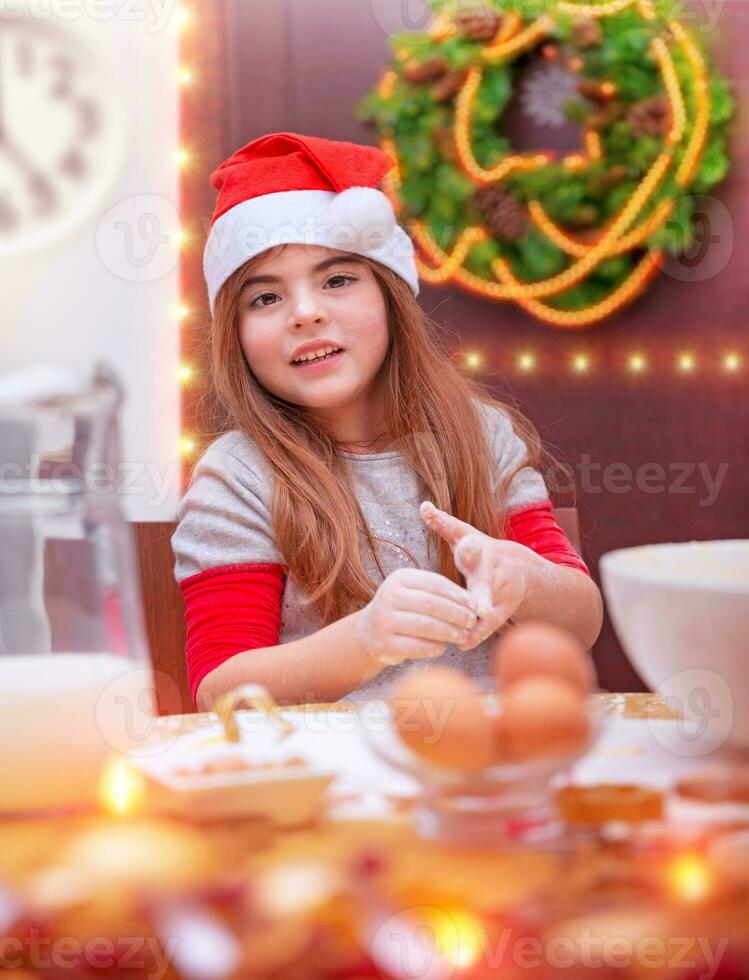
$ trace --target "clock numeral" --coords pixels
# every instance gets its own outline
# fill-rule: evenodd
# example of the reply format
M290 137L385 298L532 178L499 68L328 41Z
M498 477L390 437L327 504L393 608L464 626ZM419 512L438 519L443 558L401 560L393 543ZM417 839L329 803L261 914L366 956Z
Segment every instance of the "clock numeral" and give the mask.
M96 135L100 128L100 119L98 107L91 100L84 98L77 98L75 104L81 119L81 126L79 132L79 137L83 140L90 139Z
M16 48L16 60L18 73L24 76L30 76L33 72L34 66L32 50L29 43L24 41L18 44Z
M30 176L29 185L31 193L38 203L34 213L38 216L44 216L55 210L55 206L57 203L57 196L54 190L46 178L40 175Z
M72 62L69 57L62 55L57 55L48 60L56 77L55 81L50 93L52 97L59 98L68 98L71 92L71 82L74 72L74 67Z
M0 198L0 233L6 233L12 231L18 224L19 220L19 216L17 211L13 209L9 201L5 198Z
M59 167L60 172L74 179L79 180L86 176L87 170L85 161L78 148L73 148L67 152L60 162Z

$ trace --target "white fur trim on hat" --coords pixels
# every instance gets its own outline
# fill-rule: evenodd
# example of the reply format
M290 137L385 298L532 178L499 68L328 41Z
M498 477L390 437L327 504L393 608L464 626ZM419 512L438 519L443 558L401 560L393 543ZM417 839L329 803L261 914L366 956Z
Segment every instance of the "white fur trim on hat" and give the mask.
M203 266L212 313L219 289L228 278L251 258L278 244L310 244L360 254L377 261L394 271L406 281L416 296L420 293L412 240L397 223L389 200L383 192L370 187L355 187L339 193L319 190L287 191L263 195L237 204L214 222L205 247Z

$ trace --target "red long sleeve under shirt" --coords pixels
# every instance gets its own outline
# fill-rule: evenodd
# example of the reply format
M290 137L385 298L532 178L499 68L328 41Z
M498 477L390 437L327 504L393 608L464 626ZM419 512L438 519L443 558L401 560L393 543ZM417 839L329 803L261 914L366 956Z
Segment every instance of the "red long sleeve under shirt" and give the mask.
M199 686L205 676L231 657L245 650L273 646L279 643L281 623L281 603L285 583L286 567L277 563L246 563L208 569L184 580L179 584L184 598L187 633L186 662L189 686L194 701ZM577 569L589 575L587 567L555 520L551 503L548 501L511 513L505 531L506 538L524 545L550 561Z

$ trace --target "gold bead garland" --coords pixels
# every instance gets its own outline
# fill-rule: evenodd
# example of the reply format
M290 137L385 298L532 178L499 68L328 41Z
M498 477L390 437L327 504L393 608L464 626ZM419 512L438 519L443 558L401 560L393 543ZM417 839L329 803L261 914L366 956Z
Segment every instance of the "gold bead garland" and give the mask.
M617 215L595 236L582 241L554 224L537 200L529 201L529 213L536 229L573 260L565 270L540 281L524 282L516 277L505 258L497 258L491 263L497 282L488 281L464 268L472 247L492 236L486 228L474 226L463 230L448 253L438 245L425 223L414 218L407 224L421 255L416 255L419 274L426 282L438 284L452 281L477 295L501 301L513 300L530 314L565 330L590 326L622 308L643 290L662 262L662 253L653 249L640 258L630 273L606 298L580 310L560 310L541 302L578 285L607 259L647 247L647 241L672 215L676 198L669 196L652 205L653 197L672 171L678 186L687 187L693 179L708 137L711 110L707 66L698 47L679 21L669 20L650 44L650 53L659 69L670 112L670 127L663 148ZM495 184L513 173L546 167L554 157L545 153L510 153L490 167L483 167L474 156L471 125L485 70L480 63L469 67L455 102L453 130L457 164L477 187ZM518 13L503 14L496 36L480 50L481 63L488 66L511 60L554 34L555 21L548 12L525 26ZM642 17L652 22L657 16L652 0L612 0L595 4L560 1L555 6L560 15L600 19L634 7ZM584 151L567 155L561 163L575 172L605 158L601 135L591 127L584 128ZM380 142L395 164L383 187L398 212L403 208L398 193L402 181L396 143L391 138ZM686 99L671 53L675 44L689 67L690 100ZM448 15L441 13L430 31L432 39L441 40L457 33ZM398 79L397 73L392 69L384 73L377 92L388 99ZM616 92L614 84L601 82L602 97L609 98Z
M456 102L454 134L458 160L463 170L478 184L492 184L501 180L514 170L536 169L548 165L549 157L545 154L520 155L516 154L506 156L498 165L488 170L479 165L473 153L470 134L472 116L475 99L481 84L483 73L480 68L475 67L470 70Z
M553 28L555 22L547 15L543 15L523 30L483 49L482 56L484 61L490 64L506 60L510 57L518 55L534 47L545 37L549 35Z

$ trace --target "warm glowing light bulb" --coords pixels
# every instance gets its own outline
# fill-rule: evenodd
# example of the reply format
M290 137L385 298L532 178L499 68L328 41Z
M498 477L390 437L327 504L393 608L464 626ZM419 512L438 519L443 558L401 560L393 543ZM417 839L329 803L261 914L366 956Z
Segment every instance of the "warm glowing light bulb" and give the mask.
M105 766L100 776L97 795L100 806L110 814L121 816L129 815L139 809L145 794L145 782L142 774L123 758L114 757Z
M477 370L481 364L481 355L477 352L468 352L465 356L465 361L466 367L470 370Z
M185 319L190 313L190 309L186 305L182 304L176 304L173 308L173 314L176 319L181 320Z
M590 361L587 355L583 354L577 354L573 359L573 368L576 373L586 373L589 369L590 365Z
M188 382L194 377L194 373L193 369L190 365L184 364L180 366L178 374L180 380L184 383Z
M741 360L739 354L732 352L728 352L723 359L723 366L726 371L731 372L737 371L741 365Z
M177 19L177 25L179 29L184 29L191 21L191 13L187 8L180 6L177 11L176 17Z
M536 360L534 355L526 352L518 356L518 366L521 371L526 372L530 372L535 368Z
M180 227L175 230L174 235L174 241L178 248L182 248L187 240L187 233L184 229Z
M686 373L692 372L696 366L696 359L693 354L684 352L678 356L678 367L681 372Z
M190 161L190 155L189 151L184 148L180 148L176 154L176 161L177 165L180 169L184 169L188 165Z
M674 859L669 869L669 879L674 893L681 899L688 902L695 902L704 899L711 892L712 882L710 870L706 861L703 857L697 854L685 854Z
M193 73L189 68L185 67L181 67L178 72L178 80L181 85L186 86L190 85L193 80Z
M634 354L629 357L628 364L630 371L634 373L642 373L646 367L646 361L643 355L639 354Z
M448 909L445 915L436 916L431 924L435 948L441 952L447 962L455 969L467 970L476 963L482 951L481 927L479 922L470 915L460 910Z
M196 446L194 439L188 436L183 436L179 444L180 451L184 457L189 457L194 453Z

